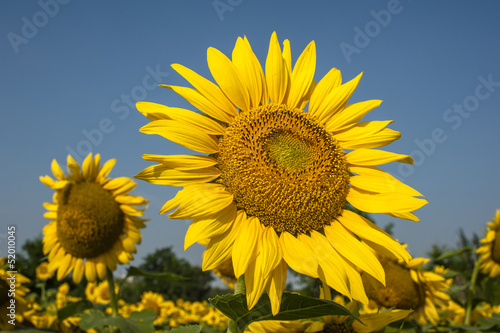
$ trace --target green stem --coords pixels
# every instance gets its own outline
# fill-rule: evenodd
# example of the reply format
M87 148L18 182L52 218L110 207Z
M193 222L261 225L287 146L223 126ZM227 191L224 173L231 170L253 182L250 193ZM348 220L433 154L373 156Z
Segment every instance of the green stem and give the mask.
M474 255L473 253L474 259L474 268L471 279L470 283L469 292L467 298L466 310L465 321L465 325L470 325L471 316L472 310L472 304L473 298L475 294L476 288L476 282L479 270L479 265L478 261Z
M46 297L46 281L44 281L42 282L41 291L41 305L42 303L45 307Z
M246 294L246 290L244 278L244 275L241 275L238 279L236 284L235 289L234 295L238 295L241 294L245 295ZM242 333L243 331L239 328L237 324L234 320L230 319L228 325L227 333Z
M108 268L107 273L107 280L108 282L110 295L112 308L112 316L117 318L118 314L118 310L117 312L118 306L118 301L114 286L115 285L114 280L113 274Z

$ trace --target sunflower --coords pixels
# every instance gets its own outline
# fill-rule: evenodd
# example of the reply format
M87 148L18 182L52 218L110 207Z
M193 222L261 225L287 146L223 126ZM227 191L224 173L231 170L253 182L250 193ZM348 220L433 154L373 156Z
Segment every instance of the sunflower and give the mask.
M369 298L375 302L378 307L385 308L411 309L415 311L406 319L416 321L418 325L423 326L430 322L436 326L439 320L438 308L446 308L450 300L450 296L445 293L451 286L444 277L431 271L424 270L422 266L430 260L423 258L414 258L408 263L383 257L379 258L386 273L386 285L383 286L366 274L362 274L365 287Z
M109 288L109 284L108 279L97 284L93 282L88 283L85 290L85 293L87 300L94 304L107 304L111 303L111 296ZM114 288L116 293L118 293L119 286L115 283Z
M145 292L141 295L141 300L138 304L138 311L141 311L145 309L153 310L157 316L154 321L154 325L162 325L168 317L171 312L170 304L167 304L163 296L160 294L153 292L149 291Z
M490 278L494 278L500 274L500 210L496 210L496 215L492 222L488 222L488 228L484 239L481 240L482 245L477 249L477 253L480 254L479 264L481 270L484 274L488 274Z
M106 276L106 270L114 271L118 263L129 263L136 251L135 244L140 244L141 236L139 229L144 227L145 220L139 217L143 215L144 209L133 207L148 204L146 199L128 194L136 185L131 179L124 177L113 179L106 178L117 160L109 160L100 168L100 155L96 154L93 159L90 153L84 160L81 168L72 157L68 154L68 175L64 173L56 161L52 161L51 167L56 180L48 176L40 177L41 182L55 190L53 198L54 203L45 203L44 207L49 211L43 216L53 221L44 227L43 252L48 255L49 270L57 272L57 279L61 280L71 272L74 282L79 284L84 274L88 281L95 281L97 277L103 280Z
M52 272L47 268L49 267L47 262L42 262L41 264L36 267L36 278L41 281L45 281L53 276L53 272Z
M386 145L399 138L401 134L385 127L393 121L358 122L382 101L376 100L347 104L362 75L344 84L339 70L333 68L316 84L313 78L316 64L316 50L314 41L307 46L292 68L290 42L285 40L282 52L275 32L270 42L264 73L246 37L237 39L231 60L215 48L208 48L208 66L218 86L178 63L171 66L196 88L164 85L183 97L202 113L146 102L137 103L137 109L152 121L140 130L147 134L156 134L205 155L143 155L144 159L159 163L146 168L134 177L156 184L184 187L160 210L160 214L178 208L168 216L175 219L193 219L185 237L185 249L199 241L208 244L203 256L202 269L207 270L216 268L231 257L236 278L244 275L248 307L252 308L266 289L271 300L273 313L277 313L286 281L287 265L299 273L326 280L330 286L345 295L364 302L368 302L357 268L361 269L380 281L384 282L384 270L370 249L407 261L411 257L396 241L368 220L348 210L348 204L366 212L381 213L412 220L418 220L412 212L427 203L418 192L375 166L395 161L413 163L410 156L375 149Z
M27 309L27 303L25 297L29 290L24 284L29 283L30 279L19 273L11 271L7 263L6 257L1 257L0 260L0 330L13 330L16 324L23 321L22 313Z

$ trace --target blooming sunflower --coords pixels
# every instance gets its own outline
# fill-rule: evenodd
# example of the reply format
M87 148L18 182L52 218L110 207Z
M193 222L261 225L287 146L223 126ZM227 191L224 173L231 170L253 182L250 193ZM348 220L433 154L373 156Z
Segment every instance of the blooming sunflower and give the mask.
M45 281L53 276L53 272L48 269L49 267L47 262L42 262L41 264L36 267L36 278L41 281Z
M430 322L436 326L439 320L438 308L445 308L450 300L450 296L445 293L451 286L444 277L431 271L420 268L430 259L420 258L415 258L407 263L400 261L383 257L379 258L386 273L386 285L383 286L369 276L363 273L363 281L369 298L375 302L379 307L386 308L411 309L415 311L406 319L416 321L418 325L423 326Z
M167 304L163 296L160 294L153 292L149 291L145 292L141 295L141 300L137 307L139 311L146 309L153 310L157 316L154 321L154 325L162 325L168 317L170 313L170 304Z
M236 278L244 274L248 307L252 308L266 289L271 300L273 314L278 312L287 272L287 264L297 272L326 280L330 286L345 295L361 301L367 300L357 268L384 282L384 270L370 249L407 261L411 257L397 242L369 221L346 209L348 203L365 212L382 213L412 220L418 220L412 212L427 203L419 193L375 166L395 161L413 163L410 156L375 149L386 145L399 138L401 134L385 127L392 121L359 122L369 111L377 107L382 101L376 100L347 104L362 75L344 84L339 70L333 68L316 84L313 78L316 64L316 50L314 41L307 46L292 68L290 43L285 39L283 51L274 32L271 38L264 72L246 37L237 39L231 60L215 48L208 48L208 66L217 85L178 63L171 66L195 88L164 85L184 98L202 113L140 101L136 108L152 121L140 130L147 134L156 134L205 155L161 155L145 154L143 159L160 163L146 168L134 177L156 184L184 187L159 212L164 213L177 208L169 217L177 219L194 219L185 235L185 249L200 240L208 244L203 256L203 270L214 269L231 257Z
M27 303L25 297L29 290L24 284L29 283L30 279L19 273L10 272L6 261L6 257L1 257L0 260L0 330L13 330L16 324L23 321L23 317L22 315L23 311L27 310Z
M133 207L146 205L148 201L141 197L127 194L137 185L131 179L124 177L112 179L106 178L117 160L109 160L100 168L100 155L96 154L93 159L90 153L83 162L82 167L69 155L67 159L68 167L68 175L64 173L56 161L52 161L51 167L56 180L48 176L40 177L41 182L55 190L53 198L54 203L45 203L44 207L49 211L43 216L53 221L44 227L43 252L48 255L49 270L57 272L57 279L61 280L71 272L74 282L79 284L84 274L88 281L95 281L97 276L103 280L106 276L106 270L115 271L117 263L128 263L136 251L135 244L140 244L141 236L139 229L145 227L145 220L139 217L143 215L144 209Z
M480 254L479 263L481 271L485 274L488 274L491 279L499 275L500 275L500 210L496 210L496 215L492 222L488 222L488 228L484 239L481 240L482 245L477 249L477 253Z

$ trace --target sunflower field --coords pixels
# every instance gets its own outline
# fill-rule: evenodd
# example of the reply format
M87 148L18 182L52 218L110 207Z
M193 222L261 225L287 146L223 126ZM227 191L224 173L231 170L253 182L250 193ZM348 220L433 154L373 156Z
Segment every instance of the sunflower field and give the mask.
M15 256L7 255L0 259L0 329L22 332L175 332L180 333L203 332L500 332L500 209L485 226L485 236L463 235L456 250L436 245L425 257L415 257L392 235L391 228L376 226L376 214L384 214L396 219L419 221L417 210L429 203L426 196L382 169L389 163L415 164L412 156L388 151L386 147L400 138L401 133L388 127L394 120L363 120L382 103L379 99L348 103L364 73L346 81L336 67L317 77L315 41L310 42L293 64L290 40L280 41L275 31L270 38L266 59L261 64L246 36L237 38L230 58L214 47L207 48L208 68L215 83L182 64L172 64L172 68L193 87L160 84L189 102L191 109L139 101L136 109L150 121L139 129L143 134L154 134L195 152L183 155L143 154L143 160L153 163L133 176L136 180L178 188L174 197L165 202L159 213L173 219L189 221L183 249L199 243L204 247L201 270L189 277L167 270L149 271L130 265L149 220L144 216L150 199L131 193L138 184L130 176L109 177L116 160L101 161L101 154L88 154L80 164L69 154L64 165L52 160L51 174L39 178L54 193L43 205L48 222L43 228L42 253L30 275L16 264ZM228 287L219 288L206 298L192 299L167 295L168 286L189 286L182 291L196 298L196 276L210 271ZM115 274L119 265L127 265L127 275L119 277ZM133 302L126 294L135 292L139 298ZM139 295L137 280L144 282ZM162 291L154 291L153 286L163 287Z

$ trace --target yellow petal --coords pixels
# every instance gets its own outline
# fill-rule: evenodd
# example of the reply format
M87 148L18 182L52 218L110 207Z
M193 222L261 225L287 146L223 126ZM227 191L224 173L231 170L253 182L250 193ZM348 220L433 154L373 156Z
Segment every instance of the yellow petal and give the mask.
M291 85L287 103L289 107L294 108L299 107L309 91L310 88L313 83L313 79L316 65L316 48L313 40L305 49L298 59L294 66L291 78Z
M347 197L347 201L360 210L371 213L385 213L394 211L407 212L411 212L418 209L427 204L427 200L417 198L401 193L394 192L380 193L376 193L364 191L355 187L351 187Z
M83 276L84 266L83 260L82 258L78 258L76 261L75 266L73 273L73 279L76 284L78 284L80 283Z
M260 105L264 94L267 95L267 88L262 68L257 58L253 52L247 40L240 37L238 37L237 41L232 53L232 61L237 70L238 74L241 79L242 85L246 87L249 97L250 107L256 107Z
M92 154L90 153L84 160L82 164L82 174L84 179L90 179L90 176L93 172L92 168L93 166Z
M99 258L98 260L95 260L95 265L97 274L99 278L99 279L104 280L106 277L107 269L106 265L103 261L103 258Z
M71 155L68 155L67 159L68 175L72 180L78 181L82 179L81 171L80 166L74 159Z
M207 60L210 71L215 80L220 87L224 94L228 97L230 101L240 109L246 111L249 109L249 100L248 91L242 84L236 68L229 58L227 58L222 52L210 46L207 51Z
M339 264L343 260L335 250L329 243L326 237L313 230L311 233L311 237L303 234L298 235L299 240L300 240L308 245L315 255L318 261L320 267L318 271L319 278L327 283L331 287L347 297L351 298L351 296L348 285L348 279L343 265Z
M202 268L204 271L212 269L216 267L223 262L231 258L234 242L239 233L241 225L246 223L246 215L244 211L238 211L237 216L230 228L223 233L212 238L209 243L203 255L203 261Z
M216 105L208 98L203 95L198 91L194 89L185 87L174 86L168 85L161 85L159 86L174 90L178 94L188 101L188 102L201 111L214 118L226 123L230 123L236 114L236 113L230 114L221 109Z
M201 240L213 238L212 237L223 233L230 228L236 217L236 205L230 205L216 214L207 217L195 219L194 220L189 227L185 235L184 250L185 250L193 244Z
M143 154L143 159L160 163L172 169L183 170L187 170L200 169L210 167L215 165L219 162L215 158L207 156L201 155L165 155Z
M352 326L355 331L359 333L368 333L377 331L383 328L389 324L396 321L406 318L414 310L402 310L396 309L379 313L365 314L360 316L359 318L362 323L357 321L353 321Z
M258 265L260 265L260 259L261 255L259 254L256 258L249 263L247 268L245 272L246 300L248 309L251 310L255 305L263 293L266 285L267 280L260 275L259 274Z
M67 179L66 176L61 168L55 159L54 158L51 164L51 169L54 176L59 180L65 180Z
M144 205L148 203L148 200L144 199L143 197L130 195L118 195L114 197L115 201L121 204L132 205L136 205L140 206Z
M261 278L267 279L272 270L278 265L282 258L282 251L279 243L279 239L275 231L272 227L264 227L262 237L259 242L260 245L259 249L260 255L259 265L255 267L260 273Z
M204 191L200 187L201 191L192 194L190 198L180 203L179 207L168 216L175 219L191 219L191 218L207 216L217 213L233 203L233 198L232 194L226 191L214 190L209 189Z
M283 251L283 258L292 269L297 272L304 275L310 276L314 278L318 278L318 262L312 250L304 243L286 231L281 233L280 238L280 245Z
M116 159L113 159L106 161L100 170L96 178L98 181L103 179L106 178L114 166L116 162Z
M326 129L329 131L338 131L343 130L352 126L360 121L364 116L377 107L381 104L382 100L370 100L347 105L340 113L336 114L336 116L331 118L326 124Z
M383 230L368 220L353 212L344 209L341 214L337 219L341 224L366 242L368 241L374 244L378 244L382 250L381 254L408 262L411 258L410 254L406 251L404 247L402 246ZM371 248L371 244L368 244Z
M221 173L219 169L214 167L210 167L201 169L189 170L183 170L173 169L162 164L149 166L138 174L133 177L139 179L155 184L177 186L185 186L194 183L207 183L219 177Z
M357 149L346 154L346 159L349 164L363 166L367 166L384 164L392 162L398 162L410 164L414 164L412 157L408 155L397 154L395 153L384 151L372 149L362 149Z
M105 184L103 186L104 189L108 190L113 191L126 186L130 186L130 184L135 184L132 179L131 179L127 177L119 177L110 180Z
M342 82L341 73L338 69L332 68L318 83L315 87L310 99L308 111L309 114L316 118L321 119L322 113L321 115L320 108L322 103L333 88L340 86Z
M136 105L138 110L147 116L151 120L176 120L191 124L207 134L220 135L224 134L224 127L218 123L203 115L186 109L169 107L161 104L146 102L138 102Z
M258 243L262 237L262 227L257 217L250 217L243 223L233 246L232 259L235 276L237 278L244 274L251 260L253 260L258 254Z
M398 192L413 196L423 196L423 195L411 187L403 183L388 173L374 166L352 166L348 168L350 171L359 175L360 176L352 176L349 181L352 185L364 190L381 193L386 192Z
M281 104L285 99L289 86L289 80L290 80L287 68L281 52L280 46L277 37L276 32L273 32L269 45L269 49L265 65L266 81L270 98L272 103Z
M361 73L355 78L350 81L331 90L318 107L317 113L320 115L318 118L321 122L328 122L330 119L344 108L358 84L360 80L363 73Z
M371 275L383 284L385 284L385 272L382 266L369 247L344 228L341 223L335 221L329 226L324 226L325 235L332 246L343 256L356 266Z
M286 285L287 275L287 266L284 260L281 260L279 264L272 271L269 277L267 284L265 288L268 295L270 299L271 305L272 314L276 315L279 311L281 303L282 295Z
M213 136L207 134L187 123L173 120L156 120L144 126L139 131L146 134L156 134L181 145L189 149L204 153L211 154L215 153L219 151L218 144L218 140Z
M282 54L286 67L287 71L291 76L292 72L292 61L291 50L290 41L287 39L283 41L283 50Z
M186 67L179 64L172 64L171 67L175 70L181 75L189 82L204 96L219 108L230 115L237 116L237 110L228 98L224 94L219 87L210 81L203 77Z

